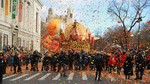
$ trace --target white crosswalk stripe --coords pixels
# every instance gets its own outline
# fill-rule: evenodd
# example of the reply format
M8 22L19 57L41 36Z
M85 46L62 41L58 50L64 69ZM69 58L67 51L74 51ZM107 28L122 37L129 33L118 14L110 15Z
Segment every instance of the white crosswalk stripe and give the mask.
M60 72L57 76L52 79L53 80L58 80L60 77Z
M26 81L31 79L41 74L39 73L38 73L24 80Z
M84 73L82 73L82 80L87 80L87 75Z
M13 74L15 75L11 75L3 78L3 80L16 76L18 74Z
M24 77L28 75L29 74L25 74L23 75L18 77L11 80L9 81L14 81Z
M54 78L52 78L52 80L57 80L60 79L61 76L61 73L55 74L56 76L52 75L52 73L45 73L45 74L43 74L43 75L41 73L36 73L32 75L31 74L22 74L22 75L18 76L19 74L13 74L14 75L7 76L3 78L3 80L11 78L10 81L15 81L24 77L26 77L26 78L23 79L25 81L28 81L34 78L38 79L39 81L41 81L47 78L47 77L49 77L49 76L54 76ZM73 80L75 74L74 72L72 72L68 74L68 77L67 80ZM82 80L88 80L87 75L86 73L82 73L81 78L82 78ZM37 78L40 75L41 77L40 78ZM27 75L31 75L31 76L27 76ZM42 76L41 76L42 75ZM26 76L27 76L27 77ZM12 77L12 78L11 78Z
M74 73L70 73L70 74L67 80L72 80L73 79Z
M49 76L50 75L52 74L50 73L48 73L39 79L37 80L43 80Z

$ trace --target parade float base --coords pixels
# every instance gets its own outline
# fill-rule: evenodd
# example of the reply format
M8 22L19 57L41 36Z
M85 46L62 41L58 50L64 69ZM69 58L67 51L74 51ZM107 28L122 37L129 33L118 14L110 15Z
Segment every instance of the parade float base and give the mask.
M72 42L63 42L62 45L62 49L65 53L66 52L72 49L76 51L80 51L79 52L82 50L86 51L84 52L89 52L90 50L90 43L86 41L74 41Z

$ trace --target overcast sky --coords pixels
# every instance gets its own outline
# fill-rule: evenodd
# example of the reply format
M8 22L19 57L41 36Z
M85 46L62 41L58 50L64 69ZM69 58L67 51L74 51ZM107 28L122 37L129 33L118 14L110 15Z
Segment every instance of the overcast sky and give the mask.
M54 16L55 14L60 15L66 15L67 13L67 9L69 8L73 9L73 17L75 21L75 18L78 22L82 23L85 27L90 29L90 30L93 34L94 35L97 31L101 32L98 34L103 35L105 31L106 32L108 27L123 25L120 23L118 23L118 20L115 15L113 18L107 11L109 4L111 0L41 0L43 3L43 7L41 13L42 11L42 21L45 21L48 14L48 10L51 6L53 8ZM150 20L150 9L145 9L143 15L144 15L148 12L147 16L141 21L145 23ZM131 6L130 9L131 11L134 10ZM129 21L126 21L126 24L129 24ZM133 12L131 13L131 12L128 14L134 14ZM121 0L117 0L119 1ZM132 0L128 0L130 1ZM136 27L137 29L137 26Z

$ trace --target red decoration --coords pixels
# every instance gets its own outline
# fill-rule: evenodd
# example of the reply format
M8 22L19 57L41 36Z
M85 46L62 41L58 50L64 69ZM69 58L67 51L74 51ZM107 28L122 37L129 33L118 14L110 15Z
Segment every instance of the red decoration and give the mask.
M121 21L118 21L118 23L121 23Z
M139 47L143 46L141 45L140 43Z
M150 26L150 21L148 23Z
M91 39L90 38L91 38L91 34L88 34L89 36L89 43Z
M94 49L94 37L92 37L92 49Z

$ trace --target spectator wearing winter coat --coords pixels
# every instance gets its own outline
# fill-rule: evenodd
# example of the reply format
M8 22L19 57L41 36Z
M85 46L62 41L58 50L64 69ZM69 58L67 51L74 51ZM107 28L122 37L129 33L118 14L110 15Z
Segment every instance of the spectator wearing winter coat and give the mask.
M6 55L4 55L4 59L6 63L5 62L6 66L4 67L3 74L6 74L6 70L7 62Z
M116 62L116 56L112 54L111 55L109 58L110 71L109 73L111 73L112 68L115 72Z
M16 54L14 53L11 54L14 55L14 75L16 72L16 68L18 64L19 60L17 54L16 52Z
M130 76L134 75L133 74L133 58L131 53L130 55L128 54L125 60L123 67L124 69L125 79L128 79L126 78L130 79Z
M61 76L67 77L65 76L67 76L65 72L66 70L66 66L65 68L66 64L65 64L67 60L66 61L66 57L64 53L63 52L62 50L61 53L59 57L59 59L60 63L63 68L62 73L61 71Z
M6 46L4 45L3 47L3 51L7 52L6 51Z
M19 52L17 53L18 57L18 62L17 66L18 64L18 68L17 72L21 72L22 73L21 67L22 59L22 58Z
M25 58L26 70L28 70L29 59L29 55L28 54Z
M117 69L117 73L120 75L122 64L123 66L123 59L120 54L118 54L116 60Z
M147 69L150 71L150 54L147 58ZM150 72L148 73L150 74Z
M11 72L14 64L14 55L15 57L14 53L11 58Z
M139 79L142 80L142 78L145 66L144 68L145 64L144 60L145 62L145 60L141 54L141 51L139 49L138 54L138 55L135 61L136 63L136 76L135 80ZM140 71L140 75L139 77L139 73Z
M37 71L39 71L38 68L38 61L39 57L38 52L36 49L33 53L34 60L34 64Z
M95 58L94 63L96 66L96 71L95 82L97 79L97 74L98 76L98 81L99 81L103 80L101 78L101 74L102 68L104 65L103 59L102 56L103 55L97 54Z
M3 52L0 51L0 84L2 84L3 75L4 67L6 67L6 62L3 57L3 55L4 57Z
M120 54L122 55L123 63L125 62L126 54L126 52L123 52L123 54L120 50Z

